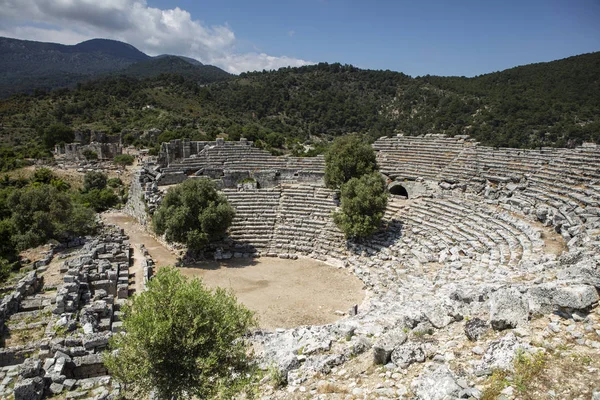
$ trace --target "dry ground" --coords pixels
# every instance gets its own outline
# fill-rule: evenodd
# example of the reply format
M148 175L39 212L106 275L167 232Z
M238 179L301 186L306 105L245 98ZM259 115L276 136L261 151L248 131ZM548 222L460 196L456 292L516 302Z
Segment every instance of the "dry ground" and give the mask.
M341 317L336 311L346 311L355 304L360 304L364 298L363 285L361 281L346 270L338 269L311 259L285 260L273 258L261 258L257 259L236 259L229 262L204 262L192 267L179 268L185 276L200 277L210 287L218 286L231 289L241 302L257 313L260 326L267 329L292 327L302 325L314 325L330 323ZM172 265L177 261L177 257L143 229L134 219L119 213L104 213L103 218L106 222L118 225L124 229L134 249L139 252L139 244L143 243L158 266ZM131 273L141 277L141 270L135 260Z
M85 173L79 172L78 173L77 168L61 168L54 166L46 166L50 169L60 178L71 185L72 188L79 189L83 186L83 181ZM128 166L121 170L121 173L117 173L117 170L113 169L108 169L104 170L108 177L109 178L119 178L122 180L125 187L129 187L133 173L136 167L137 159L132 166ZM29 179L34 173L36 168L42 168L35 166L29 166L21 168L6 173L4 174L14 179L19 178Z

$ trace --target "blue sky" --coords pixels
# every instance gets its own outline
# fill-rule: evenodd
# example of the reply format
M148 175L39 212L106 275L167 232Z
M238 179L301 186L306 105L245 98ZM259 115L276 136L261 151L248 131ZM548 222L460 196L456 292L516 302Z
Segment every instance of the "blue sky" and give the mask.
M221 1L105 0L101 6L87 0L0 0L0 35L32 39L49 38L66 44L92 37L109 37L127 41L150 54L173 53L191 56L234 72L324 61L346 63L365 68L397 70L413 76L429 74L471 76L535 62L549 61L583 53L600 50L600 0L548 1L506 1L502 2L429 0L416 2L394 1L344 1L338 0L264 1L225 0ZM105 22L109 19L123 21L118 30Z

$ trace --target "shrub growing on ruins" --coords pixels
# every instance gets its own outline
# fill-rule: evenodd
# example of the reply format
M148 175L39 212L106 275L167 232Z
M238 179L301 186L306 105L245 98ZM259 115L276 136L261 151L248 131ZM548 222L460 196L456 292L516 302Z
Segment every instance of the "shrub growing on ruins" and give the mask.
M110 208L118 205L120 200L118 195L111 188L107 188L108 180L107 175L101 172L92 171L86 173L84 177L84 185L81 191L76 198L78 202L99 212L104 211Z
M355 135L338 137L332 144L325 156L326 165L325 172L325 182L327 186L333 189L338 189L352 178L359 177L377 170L377 166L375 153L372 147Z
M160 268L154 279L149 282L148 290L135 296L131 305L124 308L123 326L127 335L115 335L111 338L110 347L113 351L105 354L105 364L113 376L133 389L146 393L154 392L159 399L210 398L218 394L228 398L244 384L248 374L252 371L247 344L242 337L256 324L253 313L237 302L235 296L221 288L209 291L199 279L186 280L175 268Z
M119 154L121 155L116 155L114 158L114 163L118 165L123 167L125 166L132 165L134 161L134 156L127 154Z
M98 154L95 152L89 149L87 149L83 151L82 154L87 161L99 160L98 159Z
M37 186L31 186L13 191L6 200L6 205L11 211L10 221L13 231L11 239L17 250L21 250L43 244L52 239L62 240L74 236L90 233L95 228L95 219L92 210L87 209L78 204L73 203L69 195L50 185L41 185Z
M343 232L347 238L354 238L367 237L376 231L379 227L385 211L387 203L387 194L384 180L378 172L374 172L357 178L353 178L341 186L341 211L334 213L334 221Z
M84 180L83 191L87 192L93 189L101 190L106 188L108 178L106 174L98 171L89 171L84 176Z
M169 189L159 207L153 216L153 222L154 230L160 235L165 234L167 242L177 242L186 244L191 251L200 251L211 241L221 238L229 227L235 214L234 210L223 195L219 194L214 183L208 179L203 178L199 179L189 179L178 185Z

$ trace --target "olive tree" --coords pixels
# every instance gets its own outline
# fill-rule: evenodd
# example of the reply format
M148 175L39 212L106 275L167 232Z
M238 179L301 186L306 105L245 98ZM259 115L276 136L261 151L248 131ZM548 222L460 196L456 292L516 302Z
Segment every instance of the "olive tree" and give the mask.
M200 399L211 398L218 394L226 393L228 398L242 386L253 368L244 336L256 323L253 313L237 302L233 294L221 288L210 290L204 287L199 279L186 280L176 269L167 267L160 269L154 279L149 282L147 290L135 296L129 306L124 307L123 327L126 334L113 335L110 342L110 352L105 353L104 362L111 374L130 389L147 394L152 392L160 399L196 398Z
M83 191L87 192L93 190L93 189L102 190L106 188L108 178L106 174L102 172L98 171L88 171L84 176Z
M343 184L352 178L359 177L377 170L376 156L373 148L359 137L354 135L344 136L336 138L325 155L326 166L325 171L325 184L332 189L340 189Z
M191 251L201 251L209 242L222 238L236 213L223 195L218 192L214 182L206 178L198 178L196 179L189 179L178 185L169 189L160 205L152 217L152 222L155 232L160 235L164 234L167 241L185 243Z
M165 234L166 241L184 243L193 251L200 251L210 242L218 239L223 236L233 220L235 213L234 209L230 206L225 197L218 192L212 180L204 178L188 179L188 180L168 190L159 207L153 215L153 225L155 232L161 235Z
M360 238L369 236L379 228L387 205L387 195L385 183L381 175L377 172L373 172L350 180L341 186L341 206L340 211L334 213L334 221L337 225L344 233L347 238Z
M42 185L28 186L28 187L14 191L6 198L6 205L11 212L10 222L13 228L12 241L18 250L22 250L42 244L51 239L65 240L72 236L77 236L92 232L96 226L95 217L93 211L72 201L69 195L51 185Z

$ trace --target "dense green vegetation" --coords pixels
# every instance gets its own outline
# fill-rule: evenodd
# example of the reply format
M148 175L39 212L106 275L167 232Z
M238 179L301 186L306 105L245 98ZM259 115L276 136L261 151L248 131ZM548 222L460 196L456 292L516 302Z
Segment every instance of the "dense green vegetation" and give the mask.
M235 296L221 288L209 291L199 279L187 280L174 268L161 268L149 283L147 291L142 292L134 297L131 305L125 307L123 325L126 335L113 335L110 342L112 353L105 353L105 364L113 377L126 384L128 388L146 395L152 393L160 400L197 398L202 399L213 398L218 394L222 398L231 398L252 376L247 342L242 337L256 324L253 313L237 302Z
M160 235L165 234L166 241L184 243L193 252L201 251L208 243L222 237L231 223L235 214L234 210L228 203L225 197L217 191L216 185L209 179L202 178L198 179L189 179L178 185L169 189L152 219L154 230Z
M48 169L43 168L37 170L29 180L22 179L12 180L5 176L0 182L0 281L5 280L10 272L19 268L17 252L46 243L50 240L64 241L72 237L92 233L96 225L94 211L77 200L78 194L70 189L69 184L57 177Z
M211 140L220 135L235 141L243 136L276 153L285 152L297 155L314 155L324 151L331 138L355 132L371 139L398 133L413 135L430 133L469 134L487 145L520 147L553 146L574 146L585 141L600 141L600 53L592 53L547 63L534 64L472 78L427 76L415 78L397 72L363 70L346 65L324 63L297 68L283 68L277 71L245 73L222 82L203 85L196 80L175 74L164 74L143 80L124 76L81 83L75 88L28 96L20 95L0 102L0 139L6 146L42 143L46 127L62 124L75 130L94 129L117 135L122 133L125 144L155 147L158 143L176 138L189 138L193 140ZM139 135L151 129L161 130L160 135ZM8 156L2 168L10 168L14 160ZM49 138L45 147L58 139Z
M113 40L101 39L93 39L74 45L64 45L31 41L0 37L0 98L19 93L41 91L74 86L78 83L102 76L123 75L141 78L153 77L163 73L176 73L202 84L230 78L230 74L214 66L204 65L193 59L175 56L150 57L129 44Z
M122 167L124 167L128 165L132 165L135 158L130 154L120 154L115 156L114 160L115 164L119 165Z
M387 205L387 194L386 185L378 170L375 153L372 147L358 136L352 135L336 138L332 143L325 156L326 165L324 178L327 186L341 191L341 209L333 214L333 220L348 239L368 237L379 228Z
M359 177L377 170L377 165L375 153L372 147L366 142L357 136L351 135L341 137L334 140L325 156L326 167L324 179L327 186L333 189L340 189L343 184L347 182L352 178Z
M196 64L191 64L192 60L186 62L185 58L176 56L163 56L133 64L126 68L118 71L113 74L118 75L122 75L137 78L148 78L155 77L161 74L176 74L182 76L187 79L198 83L203 84L225 80L232 76L218 67L208 65Z
M76 200L80 203L98 212L101 212L126 202L127 198L126 189L120 179L111 179L109 183L107 175L101 172L90 171L85 174L83 187L75 196Z
M387 197L386 186L383 178L379 172L372 172L350 180L341 186L341 204L340 211L334 213L333 217L334 221L347 238L362 238L367 237L374 233L380 226L387 204Z

